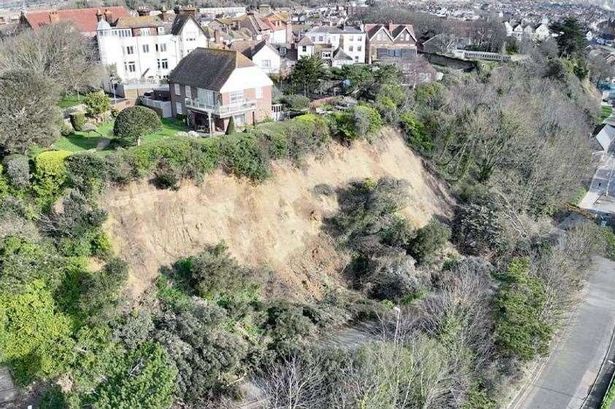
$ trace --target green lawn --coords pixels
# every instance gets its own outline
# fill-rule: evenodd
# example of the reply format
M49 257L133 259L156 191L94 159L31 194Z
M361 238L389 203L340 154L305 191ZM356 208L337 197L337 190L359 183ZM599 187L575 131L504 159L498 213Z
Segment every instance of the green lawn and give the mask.
M601 123L612 114L613 110L613 107L609 105L603 105L601 108L601 114L599 120L600 124Z
M104 138L113 139L113 120L100 125L95 132L75 132L65 137L61 137L53 146L55 149L76 152L87 150L95 149L99 142ZM178 131L186 131L187 129L183 122L173 119L161 119L162 126L159 131L143 136L142 144L154 142L166 138L174 136ZM103 151L108 151L113 148L107 148Z
M84 96L82 95L73 94L70 94L66 95L59 101L58 106L63 109L78 105L82 103Z

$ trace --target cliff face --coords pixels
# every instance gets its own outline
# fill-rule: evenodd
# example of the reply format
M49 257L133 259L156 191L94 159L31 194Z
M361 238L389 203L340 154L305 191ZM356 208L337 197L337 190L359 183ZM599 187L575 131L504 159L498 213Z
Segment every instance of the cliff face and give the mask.
M373 145L361 141L348 148L334 144L325 154L317 158L308 158L301 167L280 161L273 165L273 177L261 184L227 175L220 171L210 174L199 186L184 181L178 191L158 190L145 182L132 184L120 189L111 189L104 196L102 205L110 214L107 228L118 254L131 265L130 287L134 296L138 296L153 282L162 266L168 265L180 258L198 253L205 245L225 241L233 255L243 264L265 267L273 271L274 291L291 298L319 297L324 287L341 283L340 271L349 260L348 255L339 252L330 238L321 231L323 219L335 212L338 204L335 195L314 193L314 186L325 184L333 188L343 187L353 180L368 178L377 179L385 176L407 180L409 184L409 205L404 212L409 221L418 227L428 222L432 215L450 216L452 202L442 184L425 170L420 159L405 144L401 136L387 128Z

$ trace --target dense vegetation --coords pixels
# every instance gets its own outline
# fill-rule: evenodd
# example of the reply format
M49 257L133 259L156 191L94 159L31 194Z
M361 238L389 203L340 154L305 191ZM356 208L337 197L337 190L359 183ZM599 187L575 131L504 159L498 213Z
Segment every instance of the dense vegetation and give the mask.
M323 106L324 115L306 113L288 121L263 123L225 136L197 139L181 135L139 145L137 140L158 123L149 109L137 106L118 113L115 133L130 142L102 156L99 152L76 153L48 149L62 126L55 122L60 91L45 88L56 74L41 67L0 67L0 92L17 93L14 83L31 82L32 95L20 95L16 106L0 112L0 133L13 135L0 140L0 357L21 387L39 380L42 408L169 408L174 402L189 407L233 407L249 385L259 388L269 407L349 408L494 408L501 404L509 385L521 377L525 364L546 352L581 284L592 255L615 243L612 233L584 220L569 223L566 231L554 229L554 219L570 216L564 208L586 175L590 157L586 139L597 114L586 77L579 71L579 57L539 46L527 62L483 67L471 75L448 72L443 83L424 84L411 91L401 86L400 73L393 67L346 66L326 74L346 81L343 92L359 100L345 107ZM348 145L361 138L378 145L382 125L401 128L409 145L429 162L430 169L449 184L458 204L451 220L434 218L423 226L414 226L402 216L409 205L406 182L388 178L355 181L337 190L319 185L314 194L335 195L340 208L322 227L353 260L342 273L348 286L330 289L320 300L294 303L282 297L272 271L240 265L221 242L163 268L155 285L136 303L126 291L129 273L127 264L116 257L103 227L108 214L96 204L105 187L147 178L159 188L177 189L187 178L197 183L216 168L257 183L270 177L272 159L300 163L307 154L317 154L334 141ZM328 344L336 329L359 323L371 323L372 334L356 348L339 348ZM300 66L288 89L307 94L323 65L311 59ZM89 93L85 99L89 122L107 115L108 101L101 93ZM35 99L52 102L38 113L47 127L26 121L37 112L24 111L25 118L7 119ZM303 96L288 95L284 98L294 111L306 111L308 102ZM84 118L72 117L73 127L85 126ZM68 69L58 60L59 71Z

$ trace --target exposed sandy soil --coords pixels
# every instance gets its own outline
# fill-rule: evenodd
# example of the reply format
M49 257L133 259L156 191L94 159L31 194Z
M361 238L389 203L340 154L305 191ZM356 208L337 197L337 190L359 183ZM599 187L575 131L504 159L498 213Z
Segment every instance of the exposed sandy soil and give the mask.
M373 145L361 141L348 148L335 144L321 157L307 159L300 168L284 162L274 164L272 178L259 185L217 171L206 177L200 187L185 181L178 191L158 190L146 182L132 184L121 189L110 189L103 199L102 206L110 212L107 228L119 256L128 261L131 268L130 288L134 296L141 294L157 276L160 268L180 258L198 253L204 246L224 240L240 263L255 266L265 266L274 271L278 288L288 296L300 299L319 296L324 288L340 282L339 272L348 261L347 255L338 253L331 239L321 232L322 220L337 211L336 197L315 194L312 189L319 184L328 184L334 188L344 186L352 180L387 176L407 180L409 184L409 207L403 210L410 222L418 227L428 222L433 214L450 217L452 201L441 184L425 170L420 159L405 144L399 135L388 129L383 131L382 139Z

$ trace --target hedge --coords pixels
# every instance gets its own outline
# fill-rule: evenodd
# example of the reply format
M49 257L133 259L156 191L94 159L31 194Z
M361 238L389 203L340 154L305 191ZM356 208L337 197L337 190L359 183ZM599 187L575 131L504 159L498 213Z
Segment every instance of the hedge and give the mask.
M141 137L157 130L161 127L161 122L157 113L151 109L141 106L134 106L122 110L118 115L115 121L113 131L114 135L122 141L126 145L134 144L139 145Z

